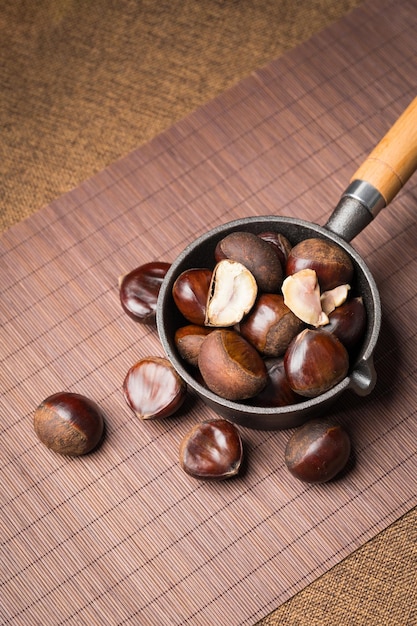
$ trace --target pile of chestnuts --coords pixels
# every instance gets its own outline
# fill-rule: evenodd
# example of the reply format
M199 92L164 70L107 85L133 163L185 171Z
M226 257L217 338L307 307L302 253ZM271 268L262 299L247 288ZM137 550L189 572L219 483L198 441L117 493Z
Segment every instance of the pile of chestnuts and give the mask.
M354 270L350 256L337 244L321 238L306 239L292 246L286 237L277 232L265 232L258 235L244 231L235 231L221 239L216 246L211 267L186 269L175 280L172 290L173 299L185 322L175 331L175 344L179 354L208 389L225 399L250 403L260 407L278 407L294 404L319 395L330 389L348 374L350 361L359 349L366 327L366 313L361 296L353 292ZM80 395L62 392L49 397L35 410L34 427L39 440L55 452L72 456L86 454L97 448L104 436L104 419L100 409L94 402ZM285 463L290 473L298 479L312 483L328 482L344 468L350 456L350 438L342 427L326 419L315 419L298 428L288 440L285 452ZM226 419L213 419L195 425L184 437L179 446L179 462L184 471L197 478L225 479L237 475L242 465L243 445L238 428ZM134 414L143 420L169 417L178 411L186 398L187 386L166 357L148 356L135 363L126 374L122 387L125 401ZM155 262L142 265L119 278L119 295L122 308L129 317L143 324L154 324L160 287L170 267L170 263Z
M316 397L332 388L347 375L351 361L361 344L366 328L366 312L361 295L353 293L354 268L348 253L335 243L318 237L304 240L293 246L281 233L270 232L258 234L236 230L216 243L213 262L214 268L193 268L183 271L175 280L172 290L173 299L184 320L175 333L175 344L181 358L195 370L195 374L210 391L227 400L249 402L254 406L277 407L300 402L304 399Z

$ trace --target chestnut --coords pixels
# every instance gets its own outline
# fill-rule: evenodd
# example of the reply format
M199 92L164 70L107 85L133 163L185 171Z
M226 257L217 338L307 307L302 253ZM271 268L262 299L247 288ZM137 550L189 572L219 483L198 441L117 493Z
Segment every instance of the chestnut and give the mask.
M174 336L174 341L177 349L181 357L188 363L196 367L198 366L198 356L202 342L205 338L212 330L211 328L190 324L185 326L184 326L177 329Z
M287 258L292 246L289 240L285 236L278 232L272 231L268 231L257 234L260 238L266 241L271 245L272 245L280 261L282 267L285 269Z
M258 395L251 399L251 404L255 406L266 407L280 407L298 403L304 399L293 391L289 385L285 370L283 357L273 358L265 359L265 363L268 375L268 381L265 387Z
M105 423L102 411L97 404L88 398L80 394L69 392L58 392L46 398L37 408L34 413L34 429L37 436L44 445L53 451L62 455L77 456L87 454L96 448L103 439Z
M184 471L192 476L199 478L224 479L234 476L239 472L243 456L243 447L240 433L235 425L225 419L215 419L206 421L196 425L185 435L180 444L179 457L180 465Z
M202 378L209 389L223 398L231 400L241 400L254 396L259 393L266 384L268 379L266 368L263 359L253 346L234 330L228 329L215 329L206 337L201 345L198 360L198 365Z
M256 281L251 272L243 265L239 262L227 259L222 259L214 268L207 301L205 324L209 326L220 327L229 327L239 323L244 316L252 307L256 299L258 289Z
M119 278L119 295L121 304L124 311L134 320L142 323L151 324L155 322L157 301L161 285L171 264L164 262L150 262L136 268Z
M350 439L346 431L339 425L328 419L316 419L308 422L294 432L287 443L285 451L285 463L292 476L309 483L323 483L332 479L345 467L350 455L351 447Z
M329 324L321 328L326 331L333 333L343 344L350 353L359 346L365 332L367 317L365 308L362 297L354 297L337 307L333 312L329 314Z
M269 357L274 357L283 355L292 339L303 328L303 322L285 305L283 296L279 294L268 294L264 293L259 296L254 306L249 313L240 324L239 329L242 336L246 339L262 354Z
M318 327L328 323L328 317L322 309L322 305L319 286L315 270L306 268L286 277L282 285L282 291L285 305L300 319L307 324Z
M336 336L323 330L313 330L307 328L297 335L290 344L284 356L284 364L288 380L291 387L296 393L306 397L315 397L330 389L343 379L347 375L349 364L349 357L346 349Z
M142 419L161 418L172 416L181 406L186 398L187 385L166 358L154 356L150 356L140 360L129 369L123 383L123 391L126 402L136 416Z
M184 271L178 276L173 285L172 293L175 304L186 320L193 324L204 325L206 314L206 307L212 275L212 271L206 268L201 269L197 268L193 268Z
M215 258L217 262L225 258L239 262L243 265L252 273L255 278L260 291L269 292L275 292L279 290L281 286L283 275L282 267L279 259L272 246L268 243L253 233L244 231L235 231L226 236L217 243L215 250Z
M286 274L291 275L301 270L307 269L312 269L316 272L321 292L328 291L342 284L351 284L354 271L353 264L349 255L343 248L334 242L325 239L317 238L310 238L301 241L292 247L288 255L286 266Z

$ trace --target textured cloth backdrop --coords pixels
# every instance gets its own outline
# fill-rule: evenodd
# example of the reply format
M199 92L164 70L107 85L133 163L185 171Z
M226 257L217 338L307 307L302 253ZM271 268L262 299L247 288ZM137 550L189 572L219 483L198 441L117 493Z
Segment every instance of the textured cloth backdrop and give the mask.
M299 43L358 5L358 1L276 1L240 2L204 1L84 2L77 0L20 1L0 3L0 115L1 227L5 229L45 205L121 156L126 154L251 72ZM265 626L285 625L370 624L403 625L401 607L409 604L415 590L416 522L415 512L411 512L261 622Z

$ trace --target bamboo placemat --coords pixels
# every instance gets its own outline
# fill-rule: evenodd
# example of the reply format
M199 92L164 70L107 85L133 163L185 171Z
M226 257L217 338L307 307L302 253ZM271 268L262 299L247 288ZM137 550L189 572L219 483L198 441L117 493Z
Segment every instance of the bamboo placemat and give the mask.
M416 505L415 399L416 231L415 220L416 184L413 178L393 203L354 243L375 276L383 302L384 323L376 355L378 385L371 397L362 400L348 394L334 411L352 434L356 462L342 479L321 487L307 486L290 479L283 465L283 452L289 433L243 432L249 467L242 477L219 484L196 481L185 475L176 463L179 441L192 424L213 414L199 402L190 399L180 415L165 421L142 423L132 417L122 398L121 383L130 365L140 356L163 353L155 331L136 325L123 314L118 301L117 276L133 267L153 259L173 260L188 242L211 226L245 215L274 214L290 215L324 223L357 165L415 95L416 14L412 1L368 3L347 18L244 81L141 148L6 232L1 239L2 460L1 479L2 577L0 615L4 624L253 624ZM81 459L60 458L38 444L32 428L32 411L44 397L62 388L83 393L98 401L107 415L107 438L97 453Z

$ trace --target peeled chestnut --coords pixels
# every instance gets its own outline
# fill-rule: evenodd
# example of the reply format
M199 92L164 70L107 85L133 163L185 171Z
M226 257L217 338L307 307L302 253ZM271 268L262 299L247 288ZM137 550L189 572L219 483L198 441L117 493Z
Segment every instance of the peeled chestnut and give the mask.
M241 437L235 425L223 419L214 419L195 425L185 436L180 444L179 457L180 464L183 470L192 476L200 478L225 479L234 476L239 472L243 456L243 447Z
M293 391L289 385L285 370L283 357L273 358L265 359L265 363L268 375L268 382L258 395L251 399L252 406L269 407L280 407L298 403L304 399Z
M186 384L166 358L152 356L141 359L130 368L123 382L123 391L126 402L138 418L144 419L171 417L179 409L185 400L187 388Z
M269 357L280 356L285 352L290 342L303 326L303 322L284 304L284 298L279 294L261 294L253 307L249 313L240 324L239 329L240 333L245 338L262 354Z
M76 393L66 392L59 392L48 397L38 406L34 414L34 429L40 441L51 450L62 455L77 456L87 454L97 447L103 438L105 424L103 414L98 405L87 397Z
M349 364L349 357L346 349L336 336L323 330L317 330L305 329L292 340L284 356L284 362L287 378L292 389L300 395L308 397L315 397L325 392L333 387L347 375Z
M275 292L279 290L282 282L283 273L280 261L276 253L270 244L251 232L239 231L231 233L218 242L215 251L215 258L217 262L225 258L239 262L243 265L252 273L256 280L259 290L266 292Z
M173 285L172 293L175 304L186 320L193 324L204 325L206 314L206 306L212 275L212 271L208 269L192 268L183 272L178 276Z
M308 422L294 432L287 443L285 453L285 464L292 475L301 480L310 483L323 483L332 479L345 467L350 455L351 447L349 436L342 427L328 420L318 419Z
M334 334L344 345L349 352L353 350L359 346L365 332L367 319L366 312L362 297L355 297L347 301L335 309L329 316L329 324L321 328Z
M286 271L287 275L291 275L301 270L308 269L316 270L321 292L327 291L342 284L351 284L354 271L353 265L349 255L341 246L329 240L317 238L310 238L301 241L291 248L287 258Z
M263 359L253 346L234 330L222 329L214 329L205 339L201 345L198 360L198 364L202 378L209 389L221 397L231 400L241 400L254 396L259 393L266 384L268 379L265 365Z
M211 328L190 324L177 329L175 333L174 339L176 347L180 355L185 361L194 366L198 366L198 357L201 345L205 338L212 330Z
M161 285L170 266L170 263L160 262L151 262L140 266L119 278L119 295L121 304L124 311L134 320L143 323L154 323L156 315L156 306Z
M218 327L229 327L239 323L244 316L252 307L256 299L258 289L256 281L252 273L242 264L236 261L224 259L217 263L213 271L212 276L206 310L205 324L209 326Z

